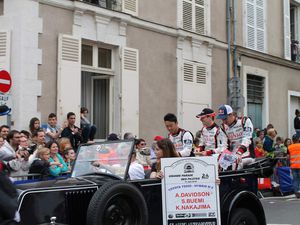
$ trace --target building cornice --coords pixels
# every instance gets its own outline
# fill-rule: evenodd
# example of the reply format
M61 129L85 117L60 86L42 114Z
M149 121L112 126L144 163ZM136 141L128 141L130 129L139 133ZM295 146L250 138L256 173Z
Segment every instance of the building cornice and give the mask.
M128 25L126 26L131 26L151 31L168 35L174 37L179 38L177 37L186 38L191 38L198 41L203 43L207 43L208 45L223 49L227 49L227 44L219 41L214 38L206 36L200 35L186 31L180 28L175 28L140 19L129 14L121 12L110 10L92 5L90 4L78 1L62 0L39 0L40 3L74 11L79 10L84 12L95 13L96 16L98 16L120 20L123 23Z
M287 67L294 69L300 70L300 63L296 63L292 61L284 59L279 57L264 53L252 50L241 46L237 46L237 53L241 56L243 56L255 59L266 62Z

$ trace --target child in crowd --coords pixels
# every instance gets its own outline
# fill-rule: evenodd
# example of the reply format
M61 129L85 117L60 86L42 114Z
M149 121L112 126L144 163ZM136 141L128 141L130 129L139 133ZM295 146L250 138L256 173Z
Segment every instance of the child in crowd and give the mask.
M40 124L40 120L38 118L34 117L30 120L29 125L29 129L31 133L32 136L36 131L37 131L41 129Z
M76 153L75 153L74 149L69 147L70 148L66 148L64 151L64 155L65 161L67 165L68 169L68 173L69 172L73 169L72 168L74 165L76 157Z
M258 158L264 157L266 153L265 152L263 148L263 144L261 140L260 139L256 139L255 143L255 147L256 146L254 150L255 154L255 157Z

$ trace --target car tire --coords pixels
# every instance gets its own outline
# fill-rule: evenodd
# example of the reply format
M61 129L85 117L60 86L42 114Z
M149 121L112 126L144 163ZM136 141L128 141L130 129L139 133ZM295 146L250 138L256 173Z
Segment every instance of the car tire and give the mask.
M256 217L250 210L243 208L237 208L237 209L233 211L230 221L230 225L259 225L258 221Z
M146 203L144 197L137 187L132 184L122 181L113 181L104 184L97 190L90 201L87 213L87 225L116 225L120 224L125 225L148 225L148 211Z

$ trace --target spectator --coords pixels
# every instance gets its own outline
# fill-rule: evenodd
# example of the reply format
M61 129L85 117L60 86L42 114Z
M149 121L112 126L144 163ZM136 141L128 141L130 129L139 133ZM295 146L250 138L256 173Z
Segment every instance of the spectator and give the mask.
M56 114L52 113L51 112L48 116L48 123L45 131L46 137L46 142L53 141L57 141L57 140L60 135L62 130L57 124L57 118Z
M50 174L50 169L49 171L50 165L50 161L49 163L50 155L50 151L49 149L45 147L41 147L41 148L37 150L36 157L34 161L32 163L29 169L29 173L36 173L41 174L42 181L43 180L45 180Z
M298 136L295 134L292 139L293 140L293 144L292 144L288 147L288 151L290 156L290 166L292 171L293 177L293 181L294 191L297 198L300 198L300 145Z
M44 147L46 142L45 135L45 133L43 129L38 129L40 130L36 130L33 135L33 141L35 145L36 143L36 147L35 149L37 148Z
M133 139L136 137L130 132L126 132L123 137L124 140Z
M233 112L232 107L228 105L220 105L217 118L222 120L223 124L223 128L226 134L229 141L230 152L237 158L237 165L232 164L232 169L239 169L248 164L254 161L252 157L250 152L252 152L254 158L254 150L252 141L253 125L251 119L247 117L243 117L239 118L235 112ZM221 157L219 161L223 159L221 159Z
M228 140L226 135L223 129L217 125L214 121L216 115L214 111L212 109L208 108L204 108L201 113L195 117L199 118L202 123L203 127L200 132L199 152L195 152L196 155L201 156L209 156L213 154L220 154L225 150L228 148Z
M156 156L157 160L152 166L151 171L150 178L156 178L160 179L163 177L163 173L161 171L161 158L178 157L180 156L178 152L176 150L173 144L168 138L164 138L164 139L158 141L157 144L155 151Z
M16 151L18 148L20 141L20 135L19 131L15 130L11 130L7 136L7 140L3 145L1 148L0 153L0 160L7 161L9 161L15 158L16 156Z
M150 156L151 164L155 163L156 161L155 149L157 144L157 140L158 141L162 139L164 138L161 136L155 136L151 146L150 149Z
M9 134L10 128L6 125L2 125L0 128L0 136L2 136L5 141L7 138L8 132Z
M28 145L28 141L26 137L21 137L20 140L20 144L17 151L16 152L16 158L12 160L9 161L7 165L8 165L9 168L11 173L9 174L13 177L18 176L23 176L28 174L30 165L29 157L30 155L30 150Z
M267 131L272 128L274 128L273 124L268 124L266 128L264 130L264 136L266 136L267 135Z
M295 111L294 126L295 131L298 138L300 138L300 112L297 108Z
M284 142L285 147L289 148L287 147L292 144L292 140L290 138L286 138L284 141Z
M74 150L77 151L77 149L80 143L82 138L80 132L79 133L79 129L76 125L75 127L76 116L75 113L71 112L70 111L67 115L68 124L66 128L65 127L61 134L61 137L65 137L69 138L69 139Z
M37 131L42 128L40 126L40 121L37 117L33 117L30 121L29 125L29 129L31 133L32 136L35 132L36 131Z
M73 148L69 147L70 148L67 148L63 151L64 157L66 163L68 168L68 172L72 172L71 171L74 165L76 157L76 154Z
M22 137L26 137L29 142L31 138L31 135L29 131L25 130L21 130L20 132L20 136Z
M286 157L287 155L287 148L284 144L284 141L282 137L278 136L276 138L276 142L274 147L275 149L275 157Z
M275 156L274 152L275 150L274 145L275 147L274 140L277 134L277 131L273 128L271 128L267 130L267 134L264 139L263 144L263 149L267 152L267 156L273 158Z
M118 135L114 133L110 133L107 138L108 141L114 141L119 140L119 139Z
M51 141L47 143L47 148L51 149L50 150L50 157L49 161L51 165L50 168L50 175L54 176L58 176L62 174L63 173L68 171L68 167L66 163L64 161L62 157L58 152L58 143L54 141Z
M70 148L72 148L72 146L69 138L63 137L64 138L59 138L58 140L60 153L63 154L64 154L65 149Z
M135 150L132 154L131 158L131 162L128 173L131 180L140 179L145 179L145 172L143 166L139 163L137 162L136 157L136 152Z
M82 130L82 142L85 143L90 142L94 142L94 138L97 130L96 126L92 124L91 123L87 117L88 111L89 110L85 107L81 107L81 111L80 126Z
M169 113L164 116L164 121L166 129L169 131L168 137L174 145L177 152L179 152L179 155L183 157L192 156L193 156L192 147L193 149L193 136L190 132L183 129L179 127L178 123L177 118L174 114L170 113Z
M146 143L144 139L140 138L141 139L137 139L135 144L136 150L136 161L141 164L144 168L145 170L149 170L151 165L150 154L150 150L146 148Z
M255 147L256 146L254 150L255 154L255 157L258 158L264 157L266 153L265 152L263 148L263 143L260 139L256 139L255 143Z

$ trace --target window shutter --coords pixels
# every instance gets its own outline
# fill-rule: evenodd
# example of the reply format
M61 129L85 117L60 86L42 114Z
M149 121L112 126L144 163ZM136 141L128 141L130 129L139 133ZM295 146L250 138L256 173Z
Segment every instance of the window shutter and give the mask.
M254 4L253 0L247 0L246 3L246 16L247 14L246 21L246 30L247 34L246 39L246 45L248 48L255 49L255 21L254 8Z
M122 11L129 14L136 16L138 15L138 0L122 0Z
M284 7L283 5L284 11L284 55L285 59L291 60L291 45L290 28L290 2L289 0L285 0L283 1Z
M185 63L184 64L184 68L183 66L184 74L184 81L191 82L195 81L194 80L193 78L194 74L193 69L193 64Z
M10 72L10 36L10 31L0 31L0 70L4 70L3 69L9 72Z
M137 49L129 48L125 47L122 52L122 86L121 88L122 92L121 109L122 107L121 119L121 123L122 135L126 132L131 132L138 136L139 134L139 53Z
M81 39L73 37L74 36L60 34L58 42L58 63L57 86L57 113L60 124L64 118L65 119L68 112L74 112L78 117L80 112L81 90ZM77 119L78 124L80 119Z
M256 36L257 50L263 52L265 52L265 25L264 0L256 0Z
M203 34L205 33L205 15L204 0L195 0L195 29L196 33Z
M204 66L196 66L196 83L201 84L206 84L206 76L207 72L206 71L206 67Z
M183 19L183 29L190 31L193 31L193 12L192 14L193 8L192 1L190 0L183 0L183 15L182 13Z

